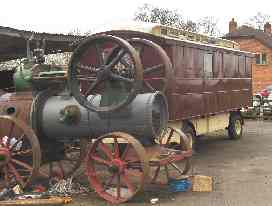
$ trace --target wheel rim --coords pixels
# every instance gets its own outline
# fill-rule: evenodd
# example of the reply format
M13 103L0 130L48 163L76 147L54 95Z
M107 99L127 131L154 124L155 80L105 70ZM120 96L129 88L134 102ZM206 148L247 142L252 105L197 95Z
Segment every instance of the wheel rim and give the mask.
M242 131L242 125L240 120L236 120L235 123L234 127L235 125L235 130L237 135L240 135Z
M107 112L115 110L126 105L132 101L141 88L143 78L141 61L135 49L126 41L117 37L109 35L94 35L82 42L75 50L70 60L68 71L68 86L72 94L81 105L93 111L100 112ZM100 95L101 97L106 96L98 105L88 98L91 95ZM115 95L114 92L114 88L118 88L119 93Z
M17 184L24 188L29 184L38 173L39 168L41 159L40 147L39 142L33 130L29 127L23 122L19 120L9 116L0 116L0 125L1 129L0 142L0 187L11 187Z
M149 40L138 38L133 38L127 41L136 49L139 54L143 68L143 76L144 74L143 84L145 92L151 92L158 91L165 92L170 86L169 84L172 79L173 81L173 74L172 65L170 60L167 54L161 46Z
M193 148L190 147L191 142L184 134L171 127L168 127L167 131L164 134L162 138L161 136L160 143L161 145L167 148L176 149L176 150L187 151ZM192 158L188 157L186 159L180 162L179 161L178 170L179 170L178 173L183 175L186 174L187 174L191 167L191 159ZM172 169L176 169L178 168L174 168Z
M149 167L144 148L136 139L129 135L124 133L117 132L104 135L95 141L89 151L86 157L86 171L91 185L101 197L110 202L115 204L127 201L135 195L143 186L149 170ZM126 147L124 151L120 153L120 144L126 142ZM111 146L105 142L114 142Z
M71 142L65 143L64 148L64 156L62 160L56 161L52 161L41 166L40 170L40 174L42 177L49 178L52 184L53 183L54 183L60 180L60 179L64 179L69 177L73 175L80 168L83 158L84 160L86 149L88 144L88 140L84 138L81 138L79 142Z

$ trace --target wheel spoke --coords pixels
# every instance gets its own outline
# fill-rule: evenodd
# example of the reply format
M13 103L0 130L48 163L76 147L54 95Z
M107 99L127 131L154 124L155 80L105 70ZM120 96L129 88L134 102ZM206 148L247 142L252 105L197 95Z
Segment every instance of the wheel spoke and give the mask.
M120 156L120 152L118 142L116 136L114 139L114 156L115 158L119 158Z
M115 58L113 58L111 62L107 65L107 68L111 68L115 66L126 53L124 49L121 49L117 54Z
M33 169L31 166L26 163L23 162L15 159L11 159L11 161L18 165L23 167L29 170L30 171L34 170Z
M118 80L123 81L128 83L132 83L135 81L133 79L127 78L120 75L119 75L112 73L111 72L111 76L114 80Z
M117 176L117 198L118 200L121 196L121 177L119 173Z
M168 136L167 140L166 145L168 145L170 141L172 136L173 136L174 130L172 128Z
M91 155L91 159L99 163L110 166L111 164L111 162L103 159L95 155Z
M121 159L124 160L125 160L129 150L130 144L127 144L123 153L122 154Z
M87 97L94 88L95 90L95 86L96 87L99 85L100 81L99 80L95 80L97 81L93 82L85 93L84 96Z
M155 92L155 90L147 80L144 80L144 84L151 92Z
M102 142L99 142L99 148L106 154L109 159L113 159L112 151L110 149L107 145Z
M32 153L32 149L28 149L23 151L12 152L12 156L19 155L24 155L31 154Z
M105 187L107 187L111 185L112 183L112 182L118 173L114 173L109 179L109 180L105 185Z
M129 179L127 175L125 174L121 177L123 177L123 180L126 185L127 186L129 191L133 194L134 192L134 186L131 184Z
M19 181L22 186L24 185L24 182L21 176L17 171L15 167L11 164L9 162L8 166L13 174L14 174L17 181Z
M163 64L159 64L154 66L153 66L145 69L144 72L144 74L149 74L154 72L157 71L161 70L164 66Z

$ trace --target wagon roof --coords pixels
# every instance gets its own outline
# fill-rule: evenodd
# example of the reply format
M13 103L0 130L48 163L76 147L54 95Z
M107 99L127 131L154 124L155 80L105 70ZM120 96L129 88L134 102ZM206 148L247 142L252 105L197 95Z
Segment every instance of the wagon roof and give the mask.
M61 34L41 33L30 31L20 30L8 27L0 26L0 62L19 58L26 57L26 42L28 39L32 39L30 42L30 48L36 48L36 42L45 39L46 41L46 54L55 53L60 51L64 52L71 51L70 44L75 41L82 39L82 36L67 35Z
M209 36L197 33L191 32L186 31L172 27L162 25L157 23L153 23L136 21L132 21L132 22L109 25L99 28L93 32L97 34L102 33L111 33L126 32L136 32L144 34L151 35L161 38L166 39L193 44L195 44L208 47L219 48L231 51L247 53L252 56L252 53L248 52L240 51L239 44L233 41L220 38L211 37Z

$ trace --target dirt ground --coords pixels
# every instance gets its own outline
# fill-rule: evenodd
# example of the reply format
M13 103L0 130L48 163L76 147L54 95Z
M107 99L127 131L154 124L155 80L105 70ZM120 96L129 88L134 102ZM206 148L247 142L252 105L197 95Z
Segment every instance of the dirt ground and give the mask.
M199 144L198 150L193 159L193 168L191 173L212 176L214 181L213 185L214 187L213 192L208 193L188 192L172 194L164 190L151 192L147 192L140 194L135 198L129 202L122 205L135 206L143 206L150 205L150 198L158 197L160 200L157 205L174 206L186 205L187 206L222 206L226 205L230 206L264 206L272 205L272 122L266 121L247 121L244 130L244 137L237 141L226 139L226 132L220 132L202 138ZM94 206L110 205L93 194L81 197L75 197L73 202L70 206Z

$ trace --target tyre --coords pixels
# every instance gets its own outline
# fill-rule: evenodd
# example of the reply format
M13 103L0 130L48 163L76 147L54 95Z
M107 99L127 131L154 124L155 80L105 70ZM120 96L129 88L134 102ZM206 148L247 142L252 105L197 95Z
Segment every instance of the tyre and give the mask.
M230 139L240 139L242 137L243 131L243 124L242 117L240 115L236 114L232 115L230 117L228 129L228 135Z

